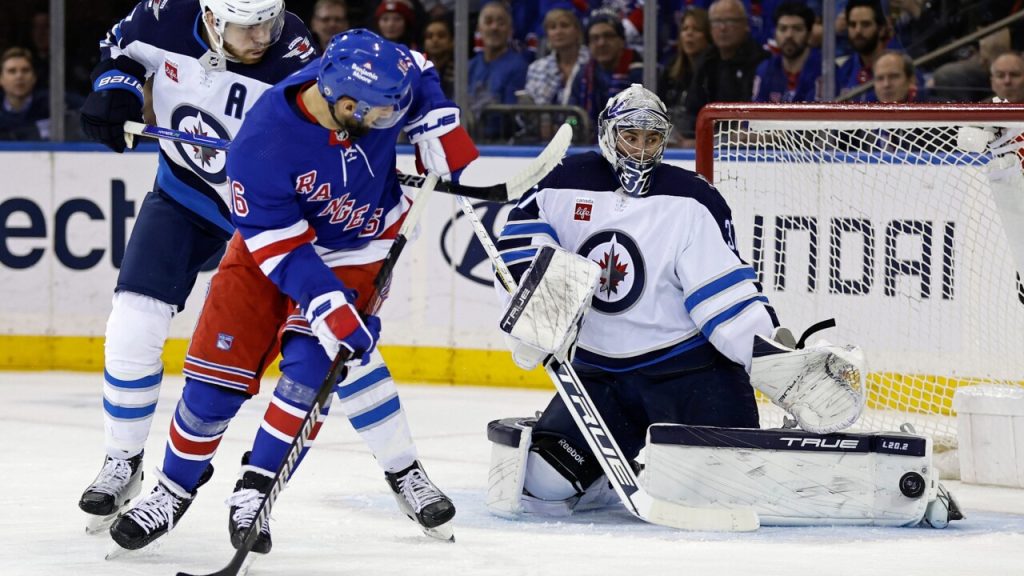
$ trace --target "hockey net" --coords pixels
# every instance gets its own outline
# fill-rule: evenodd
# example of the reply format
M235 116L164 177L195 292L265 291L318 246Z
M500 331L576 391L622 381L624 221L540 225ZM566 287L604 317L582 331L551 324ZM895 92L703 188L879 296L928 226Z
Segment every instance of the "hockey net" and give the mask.
M936 447L956 447L956 428L952 400L956 387L984 383L1024 385L1024 290L1017 270L1024 268L1024 231L1012 229L1013 217L994 197L989 175L993 156L1013 157L1016 170L1024 157L1016 144L1024 130L1024 105L726 105L706 106L698 122L697 169L721 191L731 208L741 255L752 265L782 324L797 333L821 319L835 318L838 326L811 338L860 345L868 358L868 411L855 427L865 430L897 430L904 421L934 438ZM782 411L762 404L762 426L779 426ZM1016 209L1024 208L1024 179L1015 174ZM988 137L1012 144L994 154L983 143Z

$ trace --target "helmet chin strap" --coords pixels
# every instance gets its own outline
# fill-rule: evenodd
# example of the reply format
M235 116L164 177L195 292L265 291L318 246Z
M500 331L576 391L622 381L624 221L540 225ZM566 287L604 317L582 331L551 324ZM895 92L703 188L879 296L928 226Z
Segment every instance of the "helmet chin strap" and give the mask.
M227 23L220 22L216 15L213 16L215 24L211 27L204 13L202 20L211 48L200 60L203 66L209 70L225 70L227 61L237 62L240 61L224 48L224 29L226 29Z

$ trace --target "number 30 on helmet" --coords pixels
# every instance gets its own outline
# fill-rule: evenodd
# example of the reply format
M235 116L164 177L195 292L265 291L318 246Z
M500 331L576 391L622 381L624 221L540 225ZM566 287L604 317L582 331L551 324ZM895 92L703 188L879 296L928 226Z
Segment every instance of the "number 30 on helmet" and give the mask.
M342 97L349 97L357 102L354 118L371 128L391 128L403 118L412 100L411 89L412 79L410 71L414 65L410 55L395 44L365 29L356 29L337 34L329 43L321 59L318 83L321 94L332 107Z

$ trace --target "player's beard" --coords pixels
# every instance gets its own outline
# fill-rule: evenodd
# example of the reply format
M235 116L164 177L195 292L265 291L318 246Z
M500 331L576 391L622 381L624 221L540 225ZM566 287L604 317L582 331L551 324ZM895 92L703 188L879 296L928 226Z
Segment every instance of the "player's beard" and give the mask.
M336 125L341 127L341 130L345 132L350 140L356 140L368 134L370 128L353 118L340 118L335 111L335 106L328 107L332 118Z

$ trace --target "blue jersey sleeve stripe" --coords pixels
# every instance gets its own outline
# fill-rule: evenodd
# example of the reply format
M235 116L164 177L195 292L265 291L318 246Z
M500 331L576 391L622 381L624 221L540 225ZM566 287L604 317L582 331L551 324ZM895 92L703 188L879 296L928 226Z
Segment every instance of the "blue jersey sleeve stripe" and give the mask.
M502 253L501 256L502 260L508 265L518 261L531 259L537 254L537 247L521 250L514 250Z
M545 235L551 237L555 242L560 244L557 233L553 227L545 222L540 222L518 223L509 222L501 232L501 236Z
M755 279L756 277L753 269L748 266L744 266L699 287L688 296L684 301L684 305L688 312L692 312L697 306L706 300L742 282Z
M717 328L722 324L741 314L746 309L757 302L761 302L767 306L768 300L764 295L759 295L754 297L741 301L723 311L708 321L700 328L702 333L710 340L712 335Z

